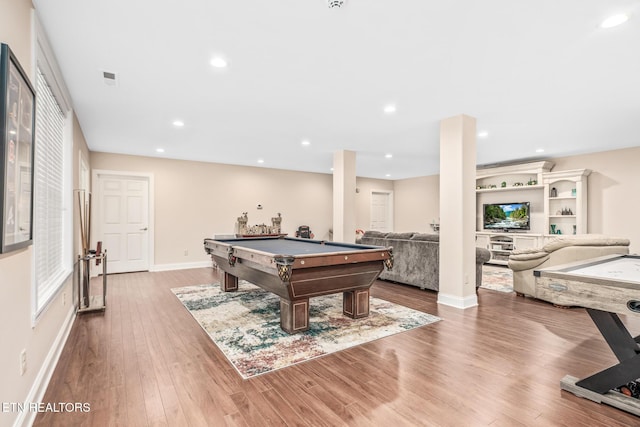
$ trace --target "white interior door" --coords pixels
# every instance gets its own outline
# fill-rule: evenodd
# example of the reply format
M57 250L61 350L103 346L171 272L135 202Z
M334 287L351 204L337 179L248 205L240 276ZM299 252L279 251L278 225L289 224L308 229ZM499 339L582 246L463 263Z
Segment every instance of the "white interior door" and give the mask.
M387 191L372 191L371 196L371 224L370 229L373 230L387 232L392 231L393 227L393 221L392 214L393 210L392 193Z
M107 250L108 273L117 273L149 270L149 179L144 177L109 175L98 175L99 197L98 210L99 234L96 240L102 240L102 247Z

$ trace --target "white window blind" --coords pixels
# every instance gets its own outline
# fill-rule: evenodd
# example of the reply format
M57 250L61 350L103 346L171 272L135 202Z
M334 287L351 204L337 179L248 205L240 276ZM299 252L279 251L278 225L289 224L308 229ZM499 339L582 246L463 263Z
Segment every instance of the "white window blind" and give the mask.
M34 179L35 192L34 209L34 255L36 290L36 315L39 314L63 283L68 272L64 264L64 241L65 225L64 216L66 212L64 208L64 139L65 117L44 76L38 67L36 90L37 94L36 111L36 133Z

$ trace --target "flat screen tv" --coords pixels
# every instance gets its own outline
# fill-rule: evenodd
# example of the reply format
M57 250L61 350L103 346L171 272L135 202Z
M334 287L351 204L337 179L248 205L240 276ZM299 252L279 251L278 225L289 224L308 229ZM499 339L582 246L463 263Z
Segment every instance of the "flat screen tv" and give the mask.
M483 204L483 227L486 230L501 231L507 232L512 231L525 231L530 230L530 202L515 202L513 203L505 203Z

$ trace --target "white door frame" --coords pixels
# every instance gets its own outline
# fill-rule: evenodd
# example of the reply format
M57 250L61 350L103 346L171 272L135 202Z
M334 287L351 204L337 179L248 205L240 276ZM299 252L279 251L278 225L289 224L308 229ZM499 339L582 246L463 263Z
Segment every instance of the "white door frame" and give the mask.
M393 190L382 190L372 189L370 195L370 210L369 229L373 229L372 218L373 220L373 194L376 193L387 194L389 203L388 206L387 218L389 222L387 225L389 229L388 231L394 231L394 217L393 213L394 211L394 207Z
M101 199L100 188L100 180L102 176L115 176L119 178L125 178L130 177L141 178L147 181L149 185L148 206L149 223L148 243L149 271L153 271L155 267L154 246L154 232L155 228L154 213L154 177L153 173L135 172L106 170L94 169L92 172L92 205L93 218L91 218L91 231L93 239L97 239L102 233L101 226L96 220L97 212L101 212L99 204ZM107 263L108 261L108 253L107 255Z

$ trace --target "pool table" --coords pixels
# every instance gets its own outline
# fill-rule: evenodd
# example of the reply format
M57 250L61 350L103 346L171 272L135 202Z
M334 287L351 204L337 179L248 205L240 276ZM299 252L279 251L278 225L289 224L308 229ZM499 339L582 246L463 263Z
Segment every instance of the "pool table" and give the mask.
M640 378L640 335L633 338L617 314L640 316L640 255L609 255L598 258L571 263L534 271L537 297L541 292L560 305L585 307L596 326L618 360L616 365L581 380L567 375L561 382L561 388L583 397L599 402L603 402L640 416L640 400L611 391L615 388Z
M369 292L371 286L385 267L391 269L393 265L392 248L285 237L274 237L219 239L204 239L205 251L210 254L215 265L221 270L220 283L221 289L226 292L238 290L238 279L244 279L273 293L280 297L280 314L281 328L289 334L301 332L309 329L309 298L324 295L343 292L343 313L352 318L365 317L369 315Z

